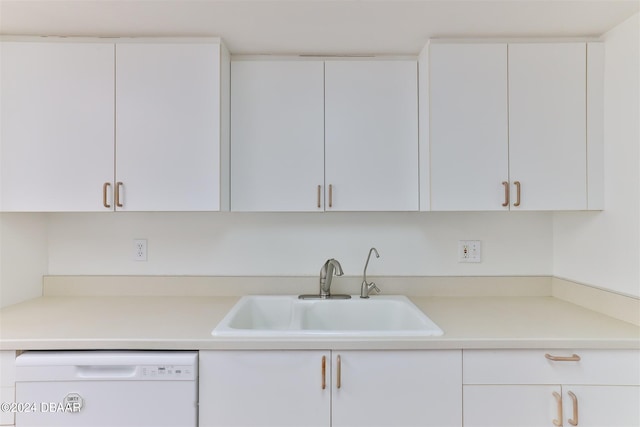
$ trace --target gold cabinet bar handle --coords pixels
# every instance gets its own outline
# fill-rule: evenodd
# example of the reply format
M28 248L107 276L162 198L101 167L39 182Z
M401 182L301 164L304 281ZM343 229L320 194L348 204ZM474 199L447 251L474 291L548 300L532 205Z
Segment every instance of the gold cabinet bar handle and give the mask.
M521 203L521 184L519 181L515 181L514 184L516 187L516 201L514 204L515 207L519 207Z
M576 396L573 392L569 391L568 390L568 395L570 396L572 400L573 412L573 417L567 421L573 426L577 426L578 424L578 401Z
M318 185L317 188L317 208L321 208L321 185Z
M505 207L509 205L509 184L507 181L503 181L502 184L504 187L504 201L502 204L503 207Z
M326 356L322 356L321 373L322 371L322 388L323 390L326 389Z
M329 208L332 208L332 184L330 184L329 187Z
M557 416L558 418L553 420L553 422L554 426L561 427L563 426L563 413L562 402L562 398L560 394L556 392L553 392L553 396L555 397L557 404Z
M117 182L116 185L115 190L115 194L116 206L119 207L123 207L123 204L121 203L120 196L120 191L123 185L123 182Z
M548 360L555 361L565 362L568 361L576 361L576 362L581 360L580 356L576 354L572 354L574 355L568 357L554 356L547 353L545 356Z
M111 208L111 206L108 202L108 198L107 194L108 188L112 185L108 182L105 182L103 185L103 206L106 208Z
M337 377L336 386L339 390L341 387L341 358L339 354L337 357Z

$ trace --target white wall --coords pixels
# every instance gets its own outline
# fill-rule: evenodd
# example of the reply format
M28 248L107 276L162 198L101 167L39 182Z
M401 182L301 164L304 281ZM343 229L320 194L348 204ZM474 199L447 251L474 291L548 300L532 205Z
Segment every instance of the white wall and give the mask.
M361 274L369 247L376 246L382 258L371 261L369 272L374 275L550 275L552 270L552 218L550 213L490 213L271 213L117 213L95 214L50 214L48 234L49 274L58 275L90 274L101 275L133 274L206 275L317 275L325 259L334 257L340 261L346 274L356 276ZM457 262L457 246L460 239L483 240L483 262L479 264L462 264ZM148 262L132 261L134 238L148 238Z
M554 254L554 275L587 284L605 288L635 296L640 296L640 108L640 69L639 65L640 49L640 15L636 14L610 31L605 36L605 121L604 125L605 147L605 208L604 212L555 213L553 218Z
M45 214L18 214L0 213L0 308L42 295L42 277L47 271L48 248L47 243L47 220Z

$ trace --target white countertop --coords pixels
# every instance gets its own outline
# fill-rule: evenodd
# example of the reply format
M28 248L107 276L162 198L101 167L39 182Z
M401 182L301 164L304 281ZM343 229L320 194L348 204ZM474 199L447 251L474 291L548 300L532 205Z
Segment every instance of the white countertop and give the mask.
M45 296L8 307L0 311L0 350L56 349L351 349L461 349L494 348L605 348L640 349L640 327L550 296L411 297L412 301L443 329L445 335L411 340L368 339L362 340L328 338L324 339L249 339L235 340L211 335L212 330L237 301L240 297L206 296Z

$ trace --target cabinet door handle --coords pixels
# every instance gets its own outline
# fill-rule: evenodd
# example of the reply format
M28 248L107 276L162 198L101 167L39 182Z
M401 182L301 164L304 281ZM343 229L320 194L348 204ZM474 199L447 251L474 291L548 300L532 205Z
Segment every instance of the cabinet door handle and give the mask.
M574 355L568 357L554 356L547 353L546 355L545 353L545 358L552 361L559 361L563 362L568 361L576 361L576 362L581 360L580 356L576 354L572 354Z
M519 207L521 203L521 184L519 181L515 181L514 184L516 187L516 201L514 204L515 207Z
M322 356L321 373L322 371L322 388L323 390L326 389L326 356Z
M111 208L111 206L108 202L108 195L107 197L108 187L109 189L111 185L109 182L105 182L103 185L103 206L106 208Z
M505 207L509 205L509 182L505 181L503 181L502 184L504 187L504 201L502 204L503 207Z
M562 402L562 398L560 394L554 391L553 394L556 400L557 404L557 419L554 419L553 422L554 426L558 427L562 427L563 425L563 413Z
M318 185L317 188L317 208L321 208L321 185Z
M120 191L123 186L123 182L117 182L116 185L115 190L115 194L116 206L119 207L123 207L123 204L121 203L120 196L121 191Z
M333 194L332 188L332 184L330 184L329 187L329 208L332 208L332 192Z
M569 391L568 390L568 395L571 397L572 401L573 413L573 417L567 421L573 426L577 426L578 424L578 401L576 396L573 392Z
M339 390L341 387L341 358L339 354L337 357L337 368L336 366L337 373L336 382L336 386Z

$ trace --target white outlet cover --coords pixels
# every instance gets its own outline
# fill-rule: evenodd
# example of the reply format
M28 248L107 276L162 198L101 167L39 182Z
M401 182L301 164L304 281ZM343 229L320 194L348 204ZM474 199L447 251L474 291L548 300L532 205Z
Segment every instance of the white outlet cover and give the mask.
M147 261L147 239L133 239L133 261Z
M459 262L464 263L481 263L481 240L459 240L458 252Z

